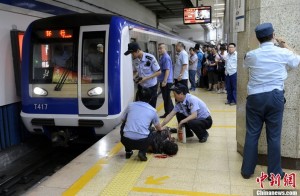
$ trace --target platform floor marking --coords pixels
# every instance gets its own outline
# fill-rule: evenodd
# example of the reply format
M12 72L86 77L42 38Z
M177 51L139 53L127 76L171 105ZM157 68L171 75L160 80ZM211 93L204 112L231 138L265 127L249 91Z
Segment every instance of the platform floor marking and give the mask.
M77 194L90 180L94 178L94 176L102 170L102 165L108 163L108 159L112 157L118 153L123 147L123 144L120 142L116 144L108 154L106 157L102 158L95 163L92 167L75 182L73 183L71 187L70 187L61 195L64 196L72 196ZM158 112L162 109L163 109L163 102L158 106L156 108Z
M197 192L181 190L168 189L152 188L137 187L133 187L132 190L133 191L137 192L150 193L168 194L179 195L199 196L228 196L228 194L219 194L213 193L201 192Z
M148 161L143 162L134 158L134 156L130 159L127 161L123 167L107 186L103 190L100 195L110 196L116 196L116 195L120 196L122 195L127 196L138 179L144 170L148 163L152 158L152 154L147 154L148 160Z
M106 157L100 159L84 174L68 189L61 195L66 196L73 196L77 194L95 175L99 172L101 171L103 164L107 164L108 159L109 159L119 152L123 147L123 144L120 142L116 144L108 154Z

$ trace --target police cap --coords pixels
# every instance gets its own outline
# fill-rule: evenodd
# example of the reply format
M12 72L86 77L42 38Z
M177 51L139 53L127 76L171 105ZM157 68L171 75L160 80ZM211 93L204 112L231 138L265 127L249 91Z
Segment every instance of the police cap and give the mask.
M273 27L271 23L264 23L259 25L255 28L256 36L257 38L261 38L266 37L270 35L272 35L272 34L274 31Z
M132 42L128 44L128 50L123 54L127 56L129 54L138 50L139 49L141 48L139 47L138 43L134 42Z

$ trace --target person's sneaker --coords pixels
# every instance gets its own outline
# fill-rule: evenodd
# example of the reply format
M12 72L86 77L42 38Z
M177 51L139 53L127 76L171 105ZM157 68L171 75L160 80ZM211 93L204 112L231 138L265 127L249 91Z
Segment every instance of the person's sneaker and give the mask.
M220 89L216 92L219 94L221 94L221 89Z
M131 152L126 152L126 159L128 159L132 156L133 152L134 151L129 151Z
M237 103L233 102L229 104L231 105L229 106L232 106L237 105L235 104Z
M222 93L226 94L228 92L224 89L223 88Z
M226 103L225 101L225 105L231 105L231 103L227 101Z
M140 153L139 151L138 156L141 161L147 161L147 158L145 153L141 152Z

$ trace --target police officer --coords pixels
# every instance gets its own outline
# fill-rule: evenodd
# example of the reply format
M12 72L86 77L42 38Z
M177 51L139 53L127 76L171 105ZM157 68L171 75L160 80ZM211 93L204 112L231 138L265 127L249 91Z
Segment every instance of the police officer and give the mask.
M188 66L189 60L188 55L184 48L184 44L182 42L178 42L176 45L176 52L178 53L178 57L176 58L176 62L174 66L174 78L175 84L180 83L188 87Z
M246 180L253 174L257 163L258 142L264 122L266 124L266 128L268 149L268 174L280 174L282 179L284 176L281 166L281 136L282 122L284 107L284 96L283 91L284 85L284 81L287 77L286 65L293 67L297 67L300 62L300 56L288 49L288 45L281 39L275 38L280 47L276 47L273 42L274 40L274 30L271 23L264 23L257 26L255 30L257 39L260 43L260 47L247 53L244 60L244 67L248 68L250 77L247 86L248 94L246 106L246 136L245 140L243 162L241 170L242 175Z
M152 107L156 108L157 94L157 90L158 86L157 82L157 78L161 73L160 67L155 57L151 54L142 51L139 46L136 42L132 42L128 44L128 50L123 54L125 55L132 54L133 60L133 66L135 78L136 83L138 83L138 91L139 91L143 88L148 88L150 89L152 93L152 97L149 103Z
M188 88L184 85L179 83L170 89L174 92L174 96L177 101L177 103L172 111L165 119L162 123L161 126L165 125L176 115L178 123L178 130L181 130L184 125L186 129L186 137L193 137L193 131L198 138L200 143L206 142L209 135L207 131L212 125L212 119L210 115L210 112L206 105L202 100L195 96L188 93Z
M121 129L121 143L125 146L126 156L127 159L130 158L133 153L132 150L139 150L138 156L141 161L147 161L146 153L150 142L150 138L149 137L150 131L149 129L151 124L153 123L155 127L158 131L161 131L161 127L160 125L158 116L155 109L148 103L152 96L152 90L145 88L143 88L137 93L139 102L137 101L129 104L122 118L123 122Z

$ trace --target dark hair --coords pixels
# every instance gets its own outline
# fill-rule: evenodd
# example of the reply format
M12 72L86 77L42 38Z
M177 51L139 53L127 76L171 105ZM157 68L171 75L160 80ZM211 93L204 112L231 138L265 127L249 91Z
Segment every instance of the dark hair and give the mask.
M167 140L163 142L163 152L168 155L173 155L177 154L178 150L178 145L175 143L168 140Z
M195 49L198 50L200 49L200 44L196 43L198 44L195 44Z
M189 52L190 50L195 51L195 48L191 47L189 48Z
M260 38L257 38L260 43L262 43L270 41L273 39L273 34Z
M139 90L138 91L138 98L137 100L149 103L152 98L151 90L148 88L143 88Z
M222 45L220 46L220 50L226 50L226 46Z
M232 46L236 47L236 44L234 43L229 43L228 46L230 45L234 45Z

